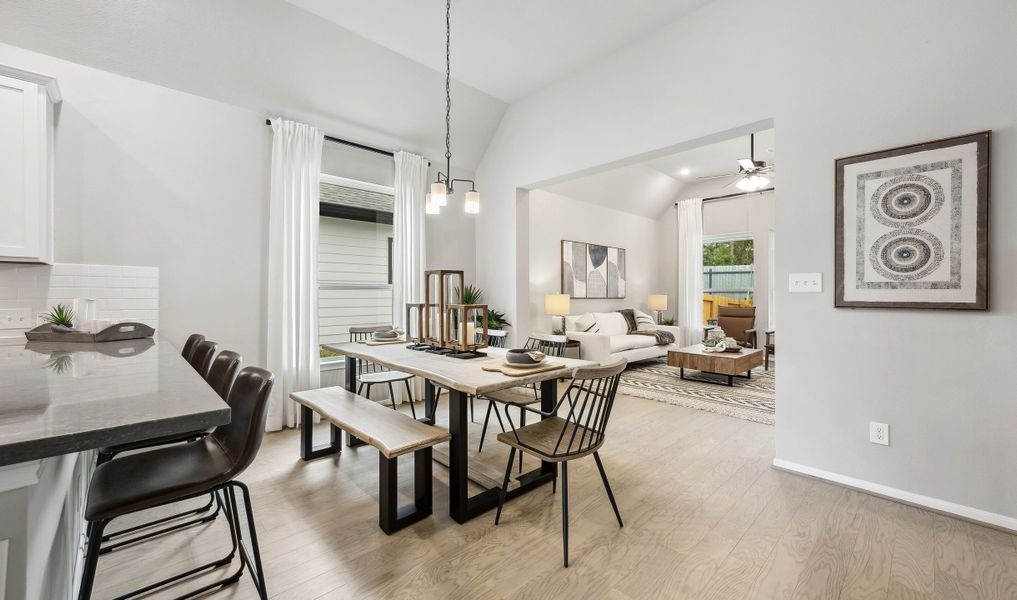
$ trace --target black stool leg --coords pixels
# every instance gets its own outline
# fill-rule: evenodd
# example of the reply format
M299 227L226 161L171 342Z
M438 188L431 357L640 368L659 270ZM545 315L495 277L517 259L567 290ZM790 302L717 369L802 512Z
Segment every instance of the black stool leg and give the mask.
M390 402L393 410L398 410L395 400L394 388L391 382L387 383L390 394Z
M514 460L516 449L515 447L510 447L510 452L502 487L501 488L499 496L499 502L496 514L495 525L499 524L501 512L507 495L507 486L510 478L512 465Z
M567 462L561 462L562 491L563 489L562 499L563 547L564 567L568 568L568 487Z
M598 452L594 452L593 454L603 482L606 491L617 518L620 527L624 527L617 504L607 478L605 470Z
M238 543L242 562L241 573L244 565L246 564L261 600L268 600L267 589L262 564L249 488L244 483L235 480L230 483L230 490L231 504L235 521L237 540L242 540L242 529L239 514L236 510L235 495L233 487L240 489L242 493L245 514L250 534L250 555L245 544Z
M409 402L411 409L411 413L414 420L416 420L415 408L409 379L403 379L406 388L407 394L407 401Z
M82 569L82 578L78 596L79 600L89 600L92 592L102 540L102 532L108 521L94 521L87 524L87 546Z

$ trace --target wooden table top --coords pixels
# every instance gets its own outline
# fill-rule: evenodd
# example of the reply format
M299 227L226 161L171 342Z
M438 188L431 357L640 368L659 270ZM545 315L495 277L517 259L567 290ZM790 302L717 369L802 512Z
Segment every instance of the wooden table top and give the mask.
M762 349L756 348L743 348L739 353L715 352L706 352L702 343L690 346L681 348L677 350L670 350L669 353L676 353L696 355L720 358L734 359L743 358L751 355L755 353L762 353Z
M578 367L594 365L592 361L553 357L545 358L547 362L561 365L560 369L545 371L523 376L508 376L498 372L484 371L481 366L504 362L506 349L490 347L481 350L487 354L487 358L460 359L408 349L404 344L369 346L363 343L353 342L324 346L328 349L349 357L368 361L396 370L419 376L441 385L472 395L476 395L557 378L571 377L572 370Z

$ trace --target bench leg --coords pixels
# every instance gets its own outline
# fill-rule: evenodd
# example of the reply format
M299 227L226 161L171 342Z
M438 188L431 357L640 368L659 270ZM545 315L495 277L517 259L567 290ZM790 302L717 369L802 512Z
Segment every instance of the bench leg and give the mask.
M398 491L398 478L397 457L388 458L379 452L379 527L387 534L391 534L431 515L433 508L432 449L428 447L414 453L414 504L401 507L397 507Z
M330 423L330 439L328 443L315 446L313 442L314 413L310 408L300 405L300 433L301 441L300 448L302 460L307 461L341 452L341 430Z

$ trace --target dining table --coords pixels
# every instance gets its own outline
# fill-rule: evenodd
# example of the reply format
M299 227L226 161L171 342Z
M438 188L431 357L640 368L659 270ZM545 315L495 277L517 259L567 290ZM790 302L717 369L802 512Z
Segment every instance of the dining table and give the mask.
M555 369L539 370L521 375L508 375L483 368L505 363L506 349L489 347L482 350L484 356L468 359L451 357L443 353L412 349L405 343L350 342L338 344L325 344L325 348L345 357L345 387L352 392L357 393L358 360L417 376L424 380L425 414L419 421L435 425L438 386L448 391L448 428L450 435L448 461L449 515L455 522L464 523L498 506L500 491L498 487L487 488L471 496L469 489L469 428L468 407L471 397L519 386L535 384L539 389L541 411L546 414L554 411L558 401L558 380L570 377L574 368L594 364L586 360L552 357L545 358L545 363L557 365ZM301 428L301 457L307 460L341 451L341 431L331 424L329 442L314 446L312 438L313 428L309 425ZM529 492L553 480L555 476L555 464L541 460L541 466L517 477L519 484L505 494L510 499ZM313 416L307 407L302 407L301 422L311 424ZM346 433L346 445L352 447L364 443ZM474 479L474 485L485 487Z

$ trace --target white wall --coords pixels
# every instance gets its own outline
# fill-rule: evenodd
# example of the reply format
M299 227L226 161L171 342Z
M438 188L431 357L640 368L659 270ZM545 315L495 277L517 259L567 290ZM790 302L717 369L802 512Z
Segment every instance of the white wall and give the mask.
M657 228L654 220L542 190L534 190L529 195L529 293L528 304L529 330L515 330L516 335L524 335L532 331L551 332L551 317L544 315L544 294L561 292L561 240L581 241L624 248L626 252L626 297L622 299L571 299L571 314L581 314L587 312L607 312L625 308L638 308L647 312L646 302L649 293L664 291L657 279L658 269ZM560 320L555 320L556 326L560 326Z
M268 178L271 150L271 128L265 125L265 114L61 60L0 43L0 63L56 77L63 95L56 130L55 185L55 252L57 262L159 267L160 279L158 304L160 334L179 346L195 330L242 354L248 364L265 364L266 316ZM475 268L474 216L462 214L461 196L439 217L428 218L428 263L466 268L471 278ZM370 178L384 171L376 165L351 164L351 169ZM18 279L0 275L0 289L18 289Z
M1017 180L1006 175L1017 159L1017 36L1013 35L1017 4L1007 0L957 3L949 0L770 1L764 10L744 11L744 1L718 0L643 40L510 107L478 171L491 209L482 215L477 237L485 243L478 270L489 291L504 302L516 301L515 314L528 310L518 291L528 280L507 278L518 253L517 190L641 154L653 153L718 132L773 119L780 153L780 200L777 204L777 281L785 281L789 272L824 272L827 281L823 294L788 294L782 286L776 300L781 331L780 380L777 392L776 457L784 462L913 494L922 502L940 501L977 509L980 516L1017 529L1017 438L1012 431L1017 415L1011 372L1013 339L1017 339L1017 273L1009 265L1017 254L1017 237L1004 233L1017 219ZM833 161L839 157L992 128L994 196L990 217L997 232L991 241L990 312L833 309ZM890 447L868 443L869 420L891 424ZM730 70L746 56L757 56L764 47L766 69Z

